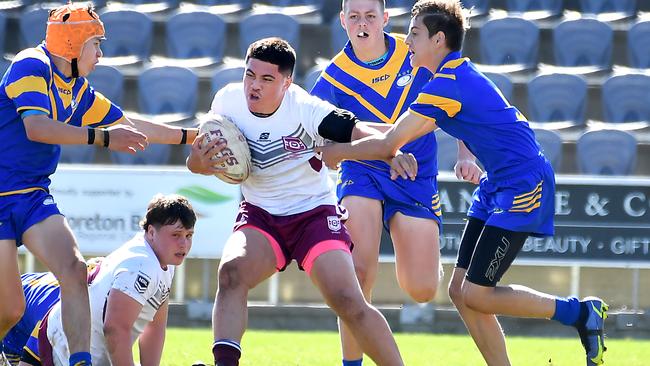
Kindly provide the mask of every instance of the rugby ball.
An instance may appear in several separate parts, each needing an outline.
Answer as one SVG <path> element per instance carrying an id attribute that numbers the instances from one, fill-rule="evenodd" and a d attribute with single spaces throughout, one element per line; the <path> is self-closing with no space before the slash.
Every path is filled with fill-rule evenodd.
<path id="1" fill-rule="evenodd" d="M 226 141 L 226 147 L 218 153 L 213 156 L 211 160 L 218 160 L 225 156 L 227 159 L 217 166 L 227 169 L 222 173 L 213 174 L 219 179 L 227 183 L 234 184 L 239 184 L 245 181 L 250 174 L 252 165 L 250 150 L 246 138 L 230 118 L 226 116 L 210 114 L 202 119 L 199 130 L 200 134 L 207 133 L 206 137 L 202 142 L 202 147 L 208 144 L 215 139 Z"/>

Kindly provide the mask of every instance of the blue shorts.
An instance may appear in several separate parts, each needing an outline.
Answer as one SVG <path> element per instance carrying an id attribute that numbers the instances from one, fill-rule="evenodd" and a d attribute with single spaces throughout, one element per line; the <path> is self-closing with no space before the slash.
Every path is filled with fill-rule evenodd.
<path id="1" fill-rule="evenodd" d="M 347 161 L 345 166 L 339 171 L 337 182 L 337 196 L 339 201 L 348 196 L 359 196 L 382 201 L 383 207 L 383 224 L 389 231 L 389 221 L 395 213 L 399 212 L 406 216 L 423 218 L 435 220 L 438 224 L 439 228 L 442 229 L 442 215 L 436 177 L 416 177 L 415 181 L 400 178 L 391 181 L 389 172 L 358 162 Z"/>
<path id="2" fill-rule="evenodd" d="M 478 188 L 473 192 L 473 201 L 467 215 L 484 221 L 486 226 L 493 226 L 516 232 L 528 233 L 532 236 L 542 237 L 554 235 L 555 187 L 555 179 L 551 164 L 544 158 L 537 167 L 529 170 L 522 174 L 516 174 L 505 179 L 491 180 L 486 174 L 482 177 Z"/>
<path id="3" fill-rule="evenodd" d="M 52 196 L 48 193 L 42 190 L 37 190 L 31 192 L 0 197 L 0 240 L 16 240 L 16 246 L 22 246 L 22 236 L 30 227 L 40 222 L 53 215 L 61 214 Z"/>

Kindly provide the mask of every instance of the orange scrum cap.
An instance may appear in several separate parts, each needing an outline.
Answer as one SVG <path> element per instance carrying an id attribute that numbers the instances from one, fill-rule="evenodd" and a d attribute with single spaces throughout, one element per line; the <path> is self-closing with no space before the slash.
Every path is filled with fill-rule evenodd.
<path id="1" fill-rule="evenodd" d="M 61 6 L 50 11 L 47 23 L 47 27 L 45 43 L 48 51 L 52 54 L 60 57 L 72 63 L 76 64 L 76 60 L 80 57 L 83 46 L 88 40 L 94 37 L 104 37 L 105 33 L 104 26 L 96 12 L 93 9 L 92 5 L 77 5 L 70 2 L 68 4 Z"/>

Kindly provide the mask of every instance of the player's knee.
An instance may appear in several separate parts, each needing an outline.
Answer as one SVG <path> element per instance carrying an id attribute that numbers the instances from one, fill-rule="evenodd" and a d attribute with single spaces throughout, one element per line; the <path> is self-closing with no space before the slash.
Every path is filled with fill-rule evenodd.
<path id="1" fill-rule="evenodd" d="M 419 303 L 424 303 L 429 302 L 433 300 L 436 294 L 438 285 L 438 280 L 437 278 L 427 282 L 422 282 L 422 281 L 409 284 L 403 288 L 406 293 L 415 301 Z"/>
<path id="2" fill-rule="evenodd" d="M 486 291 L 481 289 L 477 286 L 470 283 L 465 282 L 463 285 L 461 290 L 464 303 L 467 307 L 475 311 L 484 312 L 489 312 L 489 309 L 487 307 L 488 302 L 486 296 Z"/>
<path id="3" fill-rule="evenodd" d="M 355 272 L 361 288 L 366 292 L 373 287 L 374 283 L 374 275 L 371 271 L 370 267 L 363 264 L 359 264 L 355 263 Z"/>
<path id="4" fill-rule="evenodd" d="M 76 258 L 70 260 L 62 266 L 61 266 L 60 270 L 54 273 L 60 283 L 61 287 L 74 286 L 78 286 L 87 287 L 87 268 L 85 263 L 83 260 Z"/>
<path id="5" fill-rule="evenodd" d="M 19 322 L 25 310 L 25 301 L 24 297 L 20 296 L 10 299 L 2 300 L 4 306 L 0 307 L 0 332 L 4 333 L 6 332 Z"/>
<path id="6" fill-rule="evenodd" d="M 366 302 L 359 296 L 355 296 L 350 290 L 342 290 L 329 298 L 328 304 L 337 314 L 342 319 L 347 322 L 356 322 L 363 317 L 368 306 Z"/>
<path id="7" fill-rule="evenodd" d="M 462 282 L 452 280 L 449 284 L 448 289 L 448 294 L 452 302 L 457 308 L 464 305 L 464 301 L 462 287 Z"/>
<path id="8" fill-rule="evenodd" d="M 223 263 L 220 265 L 218 273 L 218 285 L 220 290 L 226 290 L 235 289 L 241 286 L 243 282 L 242 279 L 242 270 L 241 266 L 237 260 L 232 260 Z"/>

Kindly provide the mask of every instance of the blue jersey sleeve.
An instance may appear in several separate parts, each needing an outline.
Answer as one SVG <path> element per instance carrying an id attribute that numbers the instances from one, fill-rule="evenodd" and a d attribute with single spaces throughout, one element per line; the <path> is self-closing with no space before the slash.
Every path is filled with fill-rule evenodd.
<path id="1" fill-rule="evenodd" d="M 106 127 L 117 123 L 123 118 L 123 111 L 104 96 L 104 95 L 94 89 L 89 85 L 84 91 L 81 99 L 79 108 L 81 108 L 81 126 L 98 127 Z M 84 79 L 84 83 L 88 83 L 88 81 Z"/>
<path id="2" fill-rule="evenodd" d="M 16 56 L 8 71 L 4 85 L 4 92 L 13 103 L 16 110 L 20 115 L 23 111 L 34 110 L 43 112 L 49 115 L 51 111 L 50 97 L 48 91 L 52 79 L 51 70 L 47 56 L 35 49 L 27 49 Z"/>
<path id="3" fill-rule="evenodd" d="M 336 106 L 340 107 L 337 102 L 334 92 L 334 90 L 330 82 L 325 79 L 322 75 L 326 72 L 323 71 L 312 88 L 310 94 L 318 97 L 323 100 L 327 101 Z"/>
<path id="4" fill-rule="evenodd" d="M 425 85 L 409 108 L 410 112 L 421 116 L 427 119 L 435 121 L 439 126 L 449 121 L 460 112 L 462 105 L 460 94 L 455 81 L 444 77 L 436 77 Z"/>

